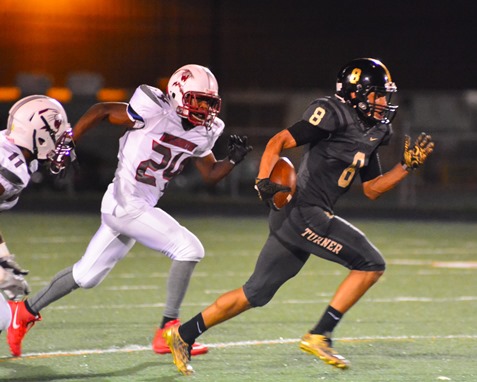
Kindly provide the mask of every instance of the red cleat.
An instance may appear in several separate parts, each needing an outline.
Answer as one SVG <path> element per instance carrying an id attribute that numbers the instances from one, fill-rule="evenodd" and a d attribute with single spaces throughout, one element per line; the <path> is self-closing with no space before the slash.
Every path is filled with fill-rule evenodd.
<path id="1" fill-rule="evenodd" d="M 12 355 L 16 357 L 21 356 L 22 352 L 21 347 L 22 341 L 27 332 L 36 322 L 41 320 L 40 313 L 36 316 L 32 315 L 26 308 L 24 301 L 10 301 L 8 303 L 11 309 L 12 317 L 10 325 L 7 334 L 7 340 Z"/>
<path id="2" fill-rule="evenodd" d="M 152 348 L 155 353 L 160 354 L 167 354 L 172 353 L 168 345 L 167 345 L 163 336 L 164 331 L 169 328 L 176 325 L 180 325 L 180 322 L 177 318 L 176 320 L 170 321 L 166 324 L 164 328 L 159 328 L 156 332 L 155 336 L 152 342 Z M 197 343 L 193 343 L 191 351 L 191 356 L 195 356 L 207 353 L 209 349 L 205 345 Z"/>

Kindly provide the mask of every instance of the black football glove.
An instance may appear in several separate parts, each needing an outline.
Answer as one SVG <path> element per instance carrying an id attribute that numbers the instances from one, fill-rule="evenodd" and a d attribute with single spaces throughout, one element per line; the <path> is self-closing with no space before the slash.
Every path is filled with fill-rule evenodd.
<path id="1" fill-rule="evenodd" d="M 15 275 L 26 275 L 30 272 L 29 271 L 22 268 L 14 259 L 14 255 L 9 254 L 11 255 L 5 255 L 1 257 L 0 258 L 0 266 L 5 269 L 8 270 L 10 269 Z"/>
<path id="2" fill-rule="evenodd" d="M 422 165 L 430 154 L 433 152 L 434 147 L 434 143 L 431 136 L 425 133 L 421 133 L 416 140 L 413 146 L 411 148 L 411 140 L 410 136 L 406 135 L 404 142 L 404 148 L 402 164 L 411 169 L 415 169 Z"/>
<path id="3" fill-rule="evenodd" d="M 230 135 L 227 148 L 227 153 L 229 160 L 232 164 L 236 165 L 241 162 L 248 153 L 252 151 L 253 147 L 247 144 L 247 136 Z"/>
<path id="4" fill-rule="evenodd" d="M 270 208 L 277 210 L 274 206 L 273 200 L 273 196 L 278 192 L 283 192 L 281 191 L 287 192 L 291 191 L 291 187 L 281 185 L 270 181 L 269 178 L 258 179 L 257 177 L 255 184 L 255 188 L 261 201 L 265 202 Z"/>

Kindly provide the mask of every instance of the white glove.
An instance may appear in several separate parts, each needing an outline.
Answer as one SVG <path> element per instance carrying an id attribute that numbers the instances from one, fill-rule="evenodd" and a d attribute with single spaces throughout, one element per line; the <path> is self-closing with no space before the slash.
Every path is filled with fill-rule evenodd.
<path id="1" fill-rule="evenodd" d="M 5 269 L 11 269 L 15 275 L 27 275 L 29 271 L 24 269 L 15 261 L 15 257 L 11 254 L 7 254 L 7 255 L 0 256 L 0 267 L 2 267 Z"/>
<path id="2" fill-rule="evenodd" d="M 0 290 L 2 290 L 9 299 L 18 299 L 30 293 L 30 288 L 27 282 L 22 275 L 18 275 L 14 273 L 13 269 L 10 268 L 6 269 L 0 267 Z"/>

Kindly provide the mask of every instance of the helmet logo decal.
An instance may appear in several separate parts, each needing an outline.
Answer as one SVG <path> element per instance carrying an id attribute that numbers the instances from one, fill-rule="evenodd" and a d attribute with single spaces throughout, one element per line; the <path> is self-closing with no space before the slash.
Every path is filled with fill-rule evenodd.
<path id="1" fill-rule="evenodd" d="M 173 84 L 173 86 L 177 86 L 179 89 L 182 95 L 184 95 L 183 86 L 186 81 L 190 78 L 192 77 L 192 75 L 191 71 L 187 70 L 184 70 L 183 73 L 182 73 L 179 81 L 175 81 Z"/>
<path id="2" fill-rule="evenodd" d="M 350 75 L 349 76 L 349 81 L 351 84 L 355 84 L 358 83 L 362 72 L 363 71 L 359 68 L 354 68 Z"/>
<path id="3" fill-rule="evenodd" d="M 192 73 L 188 70 L 186 70 L 181 76 L 181 80 L 179 81 L 183 82 L 186 82 L 192 75 Z"/>
<path id="4" fill-rule="evenodd" d="M 45 125 L 40 128 L 47 131 L 54 144 L 56 143 L 56 141 L 55 136 L 58 131 L 60 126 L 61 126 L 61 116 L 57 111 L 53 109 L 48 108 L 46 109 L 42 110 L 37 113 L 41 116 L 40 117 L 44 124 Z M 54 116 L 49 118 L 54 120 L 53 129 L 52 127 L 48 122 L 44 116 L 40 114 L 42 114 L 50 110 L 54 112 L 55 112 Z M 43 140 L 38 142 L 40 142 L 40 144 L 44 144 L 46 142 Z"/>
<path id="5" fill-rule="evenodd" d="M 54 134 L 58 131 L 61 126 L 62 122 L 63 122 L 61 114 L 56 110 L 48 108 L 40 111 L 39 112 L 40 117 L 45 124 L 46 125 L 41 128 L 49 132 Z M 53 116 L 49 116 L 53 123 L 53 125 L 50 125 L 44 116 L 41 115 L 48 111 L 52 111 L 55 113 Z"/>

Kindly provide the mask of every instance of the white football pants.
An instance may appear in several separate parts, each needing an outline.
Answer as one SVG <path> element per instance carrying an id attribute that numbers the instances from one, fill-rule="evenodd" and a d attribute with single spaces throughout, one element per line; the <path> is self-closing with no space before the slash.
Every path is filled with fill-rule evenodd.
<path id="1" fill-rule="evenodd" d="M 161 209 L 149 207 L 138 216 L 125 215 L 120 217 L 104 213 L 102 215 L 102 223 L 98 230 L 91 240 L 83 256 L 73 267 L 73 278 L 78 285 L 83 288 L 91 288 L 97 286 L 107 275 L 119 260 L 125 257 L 136 241 L 149 248 L 161 252 L 173 260 L 199 262 L 204 256 L 204 249 L 198 238 L 186 228 L 182 226 L 171 216 Z"/>
<path id="2" fill-rule="evenodd" d="M 10 308 L 2 293 L 0 293 L 0 331 L 4 331 L 5 330 L 9 327 L 11 320 L 12 313 Z"/>

